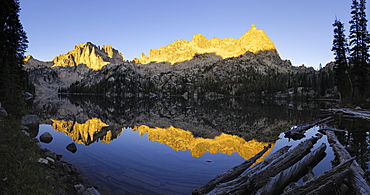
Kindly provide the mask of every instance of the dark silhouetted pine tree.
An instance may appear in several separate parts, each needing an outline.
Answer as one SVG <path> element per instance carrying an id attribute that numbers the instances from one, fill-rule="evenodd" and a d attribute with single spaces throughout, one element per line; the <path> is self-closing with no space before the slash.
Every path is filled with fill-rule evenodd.
<path id="1" fill-rule="evenodd" d="M 351 77 L 353 81 L 354 87 L 354 95 L 366 95 L 367 90 L 369 82 L 369 40 L 369 34 L 367 30 L 367 22 L 365 8 L 366 10 L 366 0 L 353 0 L 352 3 L 351 10 L 352 18 L 350 22 L 350 33 L 349 37 L 350 53 Z"/>
<path id="2" fill-rule="evenodd" d="M 336 19 L 333 25 L 334 29 L 334 35 L 332 51 L 334 52 L 335 58 L 335 64 L 333 68 L 334 69 L 335 77 L 335 84 L 337 87 L 342 97 L 348 96 L 348 95 L 352 94 L 350 88 L 350 82 L 348 72 L 347 54 L 348 50 L 348 46 L 345 34 L 343 33 L 345 32 L 344 28 L 344 24 L 337 19 Z"/>
<path id="3" fill-rule="evenodd" d="M 25 74 L 22 70 L 22 65 L 24 57 L 24 53 L 27 47 L 27 43 L 28 43 L 26 34 L 19 19 L 19 15 L 20 7 L 18 0 L 0 0 L 0 68 L 0 88 L 1 96 L 6 99 L 6 98 L 17 94 L 21 91 L 24 86 L 23 82 L 25 78 Z"/>

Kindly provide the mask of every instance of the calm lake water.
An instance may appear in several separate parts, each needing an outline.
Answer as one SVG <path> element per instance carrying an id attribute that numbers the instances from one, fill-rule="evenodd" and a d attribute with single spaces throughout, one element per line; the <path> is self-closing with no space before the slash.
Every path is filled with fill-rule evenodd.
<path id="1" fill-rule="evenodd" d="M 51 133 L 55 139 L 49 143 L 40 143 L 42 147 L 47 148 L 63 155 L 62 160 L 69 162 L 82 171 L 88 185 L 97 186 L 101 194 L 191 194 L 192 190 L 204 184 L 216 176 L 254 156 L 266 146 L 272 143 L 272 147 L 262 158 L 286 145 L 296 145 L 303 140 L 312 136 L 319 131 L 320 127 L 311 128 L 306 133 L 306 137 L 300 140 L 293 140 L 284 138 L 284 131 L 288 130 L 296 125 L 308 122 L 320 117 L 320 108 L 331 107 L 330 103 L 323 102 L 257 101 L 234 99 L 195 99 L 187 100 L 182 97 L 162 98 L 131 98 L 119 99 L 96 96 L 84 97 L 80 96 L 51 98 L 45 97 L 36 99 L 33 105 L 34 113 L 42 118 L 38 137 L 45 132 Z M 359 126 L 357 121 L 342 120 L 331 124 L 334 128 L 355 129 L 349 133 L 342 133 L 339 137 L 342 141 L 355 147 L 363 167 L 368 170 L 369 156 L 368 152 L 369 142 L 369 124 L 363 120 Z M 324 171 L 330 169 L 335 161 L 335 156 L 327 143 L 326 157 L 314 169 L 315 174 L 319 174 Z M 66 149 L 67 144 L 76 143 L 77 151 L 73 153 Z M 316 146 L 327 141 L 325 135 Z"/>

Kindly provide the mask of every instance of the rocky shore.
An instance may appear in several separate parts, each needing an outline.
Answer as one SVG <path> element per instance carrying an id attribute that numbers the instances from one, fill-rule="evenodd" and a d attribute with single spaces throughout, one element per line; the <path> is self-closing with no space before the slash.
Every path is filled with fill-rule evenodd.
<path id="1" fill-rule="evenodd" d="M 72 194 L 93 195 L 99 195 L 100 193 L 93 187 L 88 187 L 83 184 L 82 172 L 74 167 L 73 165 L 61 160 L 62 156 L 57 154 L 50 150 L 46 149 L 41 149 L 40 152 L 41 157 L 37 161 L 43 168 L 51 170 L 54 174 L 54 177 L 58 177 L 64 185 L 64 189 L 61 189 L 67 194 Z"/>
<path id="2" fill-rule="evenodd" d="M 62 160 L 62 156 L 48 149 L 38 148 L 37 152 L 39 155 L 39 159 L 32 159 L 43 169 L 52 174 L 48 176 L 54 178 L 61 183 L 57 188 L 56 191 L 61 194 L 68 194 L 97 195 L 101 194 L 93 187 L 85 186 L 83 177 L 81 171 L 77 169 L 72 165 Z M 50 133 L 48 133 L 41 135 L 39 140 L 35 137 L 37 134 L 39 126 L 39 117 L 35 115 L 27 115 L 22 117 L 21 122 L 22 126 L 21 129 L 25 135 L 29 136 L 30 138 L 36 142 L 42 141 L 43 142 L 49 142 L 53 139 Z"/>

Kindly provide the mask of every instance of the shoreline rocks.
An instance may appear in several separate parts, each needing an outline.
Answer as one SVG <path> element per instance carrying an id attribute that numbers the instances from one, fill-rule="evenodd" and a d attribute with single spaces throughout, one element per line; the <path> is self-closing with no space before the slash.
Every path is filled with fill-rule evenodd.
<path id="1" fill-rule="evenodd" d="M 31 137 L 36 137 L 39 131 L 39 126 L 40 120 L 38 116 L 36 115 L 26 115 L 21 118 L 21 122 L 22 126 L 24 126 L 27 128 L 23 128 L 23 130 L 27 130 Z"/>
<path id="2" fill-rule="evenodd" d="M 84 180 L 81 171 L 77 169 L 71 164 L 60 159 L 63 157 L 50 150 L 45 148 L 46 149 L 40 149 L 40 153 L 41 157 L 37 161 L 38 163 L 43 164 L 44 168 L 52 170 L 55 175 L 53 176 L 60 178 L 62 182 L 63 182 L 65 186 L 66 194 L 79 194 L 86 195 L 90 194 L 99 195 L 98 190 L 93 187 L 89 187 L 84 185 Z"/>
<path id="3" fill-rule="evenodd" d="M 57 179 L 62 182 L 62 191 L 64 191 L 64 194 L 73 194 L 90 195 L 90 194 L 97 195 L 101 195 L 96 188 L 84 186 L 84 181 L 81 170 L 76 169 L 73 165 L 67 162 L 61 160 L 62 156 L 48 149 L 44 148 L 39 148 L 38 153 L 40 154 L 40 158 L 34 160 L 43 168 L 50 171 L 52 174 L 51 176 Z M 32 139 L 36 139 L 35 137 L 38 133 L 39 128 L 39 124 L 40 118 L 36 115 L 26 115 L 21 118 L 21 126 L 19 130 L 24 132 L 28 136 Z M 46 143 L 50 143 L 53 139 L 52 135 L 48 132 L 44 132 L 40 137 L 40 141 Z M 35 128 L 37 131 L 35 132 Z"/>

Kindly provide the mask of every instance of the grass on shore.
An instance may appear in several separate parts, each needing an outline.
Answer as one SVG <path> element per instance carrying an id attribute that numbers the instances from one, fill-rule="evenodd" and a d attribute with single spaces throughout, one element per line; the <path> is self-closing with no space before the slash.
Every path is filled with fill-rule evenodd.
<path id="1" fill-rule="evenodd" d="M 23 133 L 20 129 L 20 119 L 9 116 L 5 118 L 0 118 L 0 155 L 1 159 L 0 166 L 0 192 L 5 195 L 10 194 L 64 194 L 60 190 L 63 188 L 61 183 L 50 170 L 44 168 L 45 165 L 36 162 L 40 157 L 39 152 L 40 148 L 36 141 Z"/>

